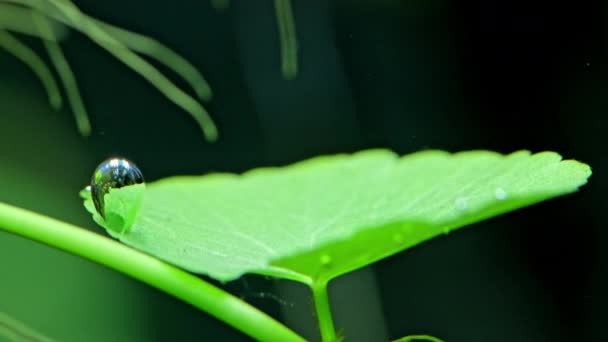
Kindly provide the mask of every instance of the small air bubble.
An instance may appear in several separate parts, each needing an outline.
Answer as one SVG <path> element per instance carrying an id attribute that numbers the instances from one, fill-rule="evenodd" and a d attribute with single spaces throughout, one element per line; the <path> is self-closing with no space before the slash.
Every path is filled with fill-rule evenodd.
<path id="1" fill-rule="evenodd" d="M 495 193 L 495 198 L 498 200 L 503 200 L 507 199 L 508 196 L 506 192 L 503 188 L 499 187 L 500 188 L 496 188 Z"/>
<path id="2" fill-rule="evenodd" d="M 460 211 L 463 211 L 467 209 L 469 204 L 468 201 L 469 200 L 465 197 L 460 197 L 456 199 L 454 204 L 456 209 Z"/>
<path id="3" fill-rule="evenodd" d="M 332 259 L 330 255 L 326 254 L 322 254 L 320 257 L 320 263 L 325 266 L 328 266 L 332 261 Z"/>

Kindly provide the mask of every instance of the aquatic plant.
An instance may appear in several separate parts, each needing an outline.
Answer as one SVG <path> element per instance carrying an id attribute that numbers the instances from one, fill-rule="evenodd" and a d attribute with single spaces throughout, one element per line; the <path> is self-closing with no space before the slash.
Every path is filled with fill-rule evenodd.
<path id="1" fill-rule="evenodd" d="M 217 128 L 206 110 L 200 103 L 172 82 L 154 66 L 141 57 L 138 53 L 149 56 L 167 67 L 185 80 L 201 101 L 209 101 L 212 96 L 211 89 L 201 73 L 186 60 L 170 49 L 152 38 L 114 26 L 93 18 L 83 13 L 70 0 L 0 0 L 0 46 L 27 65 L 37 76 L 45 88 L 51 106 L 56 109 L 62 105 L 61 93 L 51 70 L 37 53 L 19 40 L 15 33 L 30 35 L 41 39 L 53 65 L 58 74 L 77 122 L 78 131 L 84 136 L 90 135 L 91 127 L 86 108 L 81 98 L 75 77 L 60 47 L 60 42 L 65 39 L 69 28 L 79 31 L 149 82 L 171 101 L 189 113 L 197 121 L 208 141 L 215 141 L 218 135 Z"/>
<path id="2" fill-rule="evenodd" d="M 107 266 L 147 283 L 215 316 L 256 339 L 266 341 L 304 341 L 301 337 L 245 302 L 186 272 L 201 273 L 225 282 L 250 272 L 300 282 L 311 288 L 322 341 L 337 341 L 349 335 L 338 336 L 334 327 L 327 289 L 328 282 L 337 277 L 462 227 L 509 211 L 576 191 L 592 173 L 588 165 L 572 160 L 564 160 L 555 152 L 530 153 L 525 150 L 505 155 L 489 151 L 474 151 L 452 154 L 440 151 L 424 151 L 400 157 L 387 150 L 370 150 L 354 154 L 318 157 L 286 167 L 254 169 L 242 175 L 222 174 L 171 177 L 146 184 L 123 181 L 126 174 L 138 174 L 131 166 L 102 163 L 93 176 L 92 187 L 111 182 L 101 197 L 103 210 L 93 201 L 91 189 L 85 188 L 81 193 L 86 208 L 108 233 L 130 247 L 60 221 L 5 204 L 0 203 L 0 229 L 51 245 Z M 441 341 L 429 335 L 413 335 L 400 339 L 404 341 L 420 340 Z"/>
<path id="3" fill-rule="evenodd" d="M 209 141 L 216 141 L 218 134 L 217 129 L 207 110 L 196 100 L 174 84 L 155 67 L 136 53 L 144 54 L 156 60 L 170 69 L 185 80 L 201 101 L 210 101 L 212 97 L 211 88 L 201 73 L 188 61 L 161 43 L 149 37 L 114 26 L 86 15 L 70 0 L 0 0 L 0 46 L 27 65 L 40 80 L 46 91 L 51 107 L 58 110 L 62 105 L 62 96 L 52 71 L 35 51 L 19 40 L 15 33 L 23 34 L 40 38 L 59 77 L 76 120 L 78 131 L 84 136 L 91 135 L 91 126 L 86 107 L 80 95 L 76 79 L 59 43 L 66 39 L 70 28 L 81 32 L 149 82 L 171 101 L 192 115 Z M 294 79 L 298 71 L 297 42 L 291 0 L 275 0 L 274 4 L 281 47 L 281 70 L 285 79 Z M 219 10 L 227 9 L 229 2 L 225 0 L 212 1 L 212 5 Z"/>
<path id="4" fill-rule="evenodd" d="M 311 289 L 321 336 L 325 342 L 348 338 L 348 330 L 341 336 L 334 327 L 327 285 L 335 278 L 465 226 L 526 206 L 576 191 L 592 173 L 587 165 L 571 160 L 563 161 L 558 154 L 551 152 L 532 154 L 523 150 L 506 156 L 485 150 L 452 154 L 440 151 L 425 151 L 401 157 L 387 150 L 372 150 L 349 155 L 319 157 L 282 168 L 260 168 L 241 175 L 223 174 L 171 177 L 146 184 L 134 164 L 116 159 L 103 162 L 94 173 L 90 185 L 81 192 L 85 207 L 100 226 L 121 243 L 67 223 L 0 202 L 0 229 L 44 243 L 107 266 L 157 288 L 218 318 L 254 338 L 265 341 L 304 341 L 297 334 L 256 308 L 191 274 L 204 274 L 224 282 L 252 273 L 300 282 Z M 186 60 L 154 39 L 110 25 L 86 15 L 68 0 L 0 0 L 0 45 L 31 68 L 43 85 L 52 108 L 59 108 L 63 101 L 60 88 L 51 69 L 35 51 L 22 42 L 16 34 L 27 34 L 41 39 L 68 99 L 81 134 L 88 135 L 91 129 L 85 104 L 80 97 L 76 79 L 60 46 L 71 29 L 81 32 L 147 80 L 169 99 L 195 117 L 209 141 L 217 139 L 217 130 L 200 101 L 210 101 L 211 89 L 201 74 Z M 290 0 L 274 0 L 281 49 L 281 70 L 285 79 L 296 78 L 298 68 L 296 32 Z M 0 336 L 42 336 L 18 321 L 0 313 Z M 176 86 L 138 54 L 147 55 L 171 69 L 188 83 L 198 100 Z M 409 335 L 398 341 L 441 341 L 431 335 Z M 228 10 L 228 0 L 211 0 L 217 10 Z"/>

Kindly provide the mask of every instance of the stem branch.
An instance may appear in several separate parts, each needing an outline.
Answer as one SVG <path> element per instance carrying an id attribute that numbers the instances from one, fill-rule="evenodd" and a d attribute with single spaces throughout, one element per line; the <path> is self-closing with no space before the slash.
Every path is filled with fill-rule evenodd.
<path id="1" fill-rule="evenodd" d="M 320 280 L 315 280 L 311 287 L 312 290 L 316 313 L 319 324 L 320 331 L 323 342 L 333 342 L 337 341 L 335 330 L 332 317 L 327 288 L 328 281 L 326 280 L 318 281 Z"/>

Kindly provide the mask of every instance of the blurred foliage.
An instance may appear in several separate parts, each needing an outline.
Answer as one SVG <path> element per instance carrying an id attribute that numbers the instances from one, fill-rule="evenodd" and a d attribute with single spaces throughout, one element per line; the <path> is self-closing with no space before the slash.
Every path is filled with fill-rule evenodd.
<path id="1" fill-rule="evenodd" d="M 202 75 L 187 61 L 163 45 L 150 38 L 130 32 L 94 19 L 84 14 L 70 0 L 2 0 L 0 6 L 0 45 L 30 67 L 45 86 L 52 107 L 56 108 L 62 105 L 55 80 L 39 57 L 8 31 L 13 31 L 25 33 L 41 38 L 49 56 L 60 78 L 75 116 L 79 132 L 84 136 L 90 135 L 91 131 L 88 115 L 80 95 L 74 74 L 58 43 L 61 35 L 55 33 L 66 31 L 61 25 L 66 25 L 83 33 L 153 85 L 163 94 L 177 105 L 187 111 L 196 119 L 208 140 L 213 141 L 217 139 L 217 129 L 205 109 L 195 100 L 176 86 L 152 65 L 130 50 L 150 55 L 183 77 L 193 88 L 201 99 L 208 101 L 211 97 L 211 90 Z"/>

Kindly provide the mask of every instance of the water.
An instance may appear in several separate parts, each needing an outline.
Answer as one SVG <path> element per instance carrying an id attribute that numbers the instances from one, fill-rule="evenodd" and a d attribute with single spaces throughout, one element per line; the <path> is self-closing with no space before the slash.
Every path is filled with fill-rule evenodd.
<path id="1" fill-rule="evenodd" d="M 498 200 L 503 200 L 507 199 L 508 196 L 506 192 L 503 188 L 499 187 L 495 189 L 495 198 Z"/>
<path id="2" fill-rule="evenodd" d="M 469 198 L 463 197 L 459 197 L 455 200 L 454 205 L 456 209 L 456 210 L 461 211 L 467 210 L 469 206 L 468 199 Z"/>

